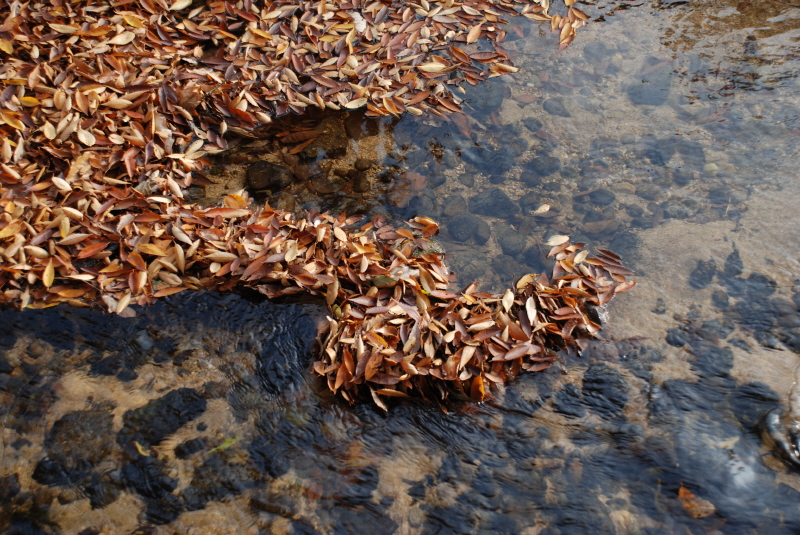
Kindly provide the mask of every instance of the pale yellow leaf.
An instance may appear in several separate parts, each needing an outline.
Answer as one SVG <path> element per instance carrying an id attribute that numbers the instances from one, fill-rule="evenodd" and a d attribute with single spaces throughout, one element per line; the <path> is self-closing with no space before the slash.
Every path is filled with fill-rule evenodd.
<path id="1" fill-rule="evenodd" d="M 55 271 L 53 265 L 53 261 L 54 260 L 50 259 L 44 271 L 42 279 L 44 285 L 48 288 L 53 285 L 55 275 Z"/>
<path id="2" fill-rule="evenodd" d="M 136 35 L 130 31 L 126 31 L 110 39 L 106 44 L 115 45 L 126 45 L 135 39 Z"/>
<path id="3" fill-rule="evenodd" d="M 546 243 L 546 245 L 551 246 L 555 246 L 563 244 L 569 240 L 569 236 L 563 235 L 553 235 Z"/>
<path id="4" fill-rule="evenodd" d="M 52 24 L 52 23 L 48 25 L 57 32 L 65 34 L 72 34 L 78 31 L 78 28 L 72 26 L 60 24 Z"/>

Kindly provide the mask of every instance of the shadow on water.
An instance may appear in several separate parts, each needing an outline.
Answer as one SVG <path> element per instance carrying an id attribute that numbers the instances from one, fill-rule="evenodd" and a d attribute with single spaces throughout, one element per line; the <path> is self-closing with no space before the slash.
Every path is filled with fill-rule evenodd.
<path id="1" fill-rule="evenodd" d="M 522 71 L 466 90 L 466 114 L 445 120 L 430 117 L 368 118 L 354 113 L 284 119 L 259 139 L 246 139 L 210 167 L 199 195 L 211 200 L 241 186 L 279 208 L 340 210 L 400 220 L 419 213 L 442 221 L 440 240 L 463 285 L 478 278 L 488 289 L 503 289 L 523 274 L 548 268 L 544 243 L 554 233 L 612 248 L 640 272 L 640 286 L 617 303 L 608 337 L 540 374 L 522 377 L 485 404 L 454 405 L 445 413 L 426 405 L 397 404 L 385 415 L 369 405 L 345 406 L 330 395 L 308 370 L 323 309 L 313 304 L 273 304 L 232 294 L 178 294 L 125 319 L 88 309 L 0 312 L 0 415 L 4 428 L 0 469 L 0 531 L 21 533 L 356 533 L 371 525 L 377 533 L 796 533 L 800 531 L 800 480 L 762 442 L 761 422 L 770 411 L 781 411 L 800 347 L 798 240 L 780 233 L 796 229 L 796 158 L 800 129 L 797 32 L 798 10 L 777 2 L 599 2 L 585 10 L 596 20 L 565 53 L 554 54 L 556 36 L 524 21 L 512 20 L 504 47 Z"/>

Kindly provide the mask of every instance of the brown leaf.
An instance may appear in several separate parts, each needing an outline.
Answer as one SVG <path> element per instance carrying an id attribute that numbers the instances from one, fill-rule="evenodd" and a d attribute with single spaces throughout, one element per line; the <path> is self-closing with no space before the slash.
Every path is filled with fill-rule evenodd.
<path id="1" fill-rule="evenodd" d="M 697 519 L 705 518 L 715 513 L 716 509 L 714 505 L 707 500 L 697 497 L 690 491 L 681 485 L 678 495 L 681 503 L 684 508 L 691 517 Z"/>

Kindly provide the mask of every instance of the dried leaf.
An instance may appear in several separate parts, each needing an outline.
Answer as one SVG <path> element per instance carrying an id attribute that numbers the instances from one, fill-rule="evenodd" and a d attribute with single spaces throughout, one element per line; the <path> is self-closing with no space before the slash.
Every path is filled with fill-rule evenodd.
<path id="1" fill-rule="evenodd" d="M 569 236 L 563 235 L 552 235 L 549 239 L 544 245 L 551 246 L 556 246 L 561 245 L 565 243 L 569 240 Z"/>
<path id="2" fill-rule="evenodd" d="M 54 281 L 55 273 L 52 259 L 50 259 L 43 273 L 42 277 L 42 281 L 45 287 L 47 288 L 51 287 Z"/>
<path id="3" fill-rule="evenodd" d="M 466 42 L 472 44 L 480 38 L 482 32 L 481 28 L 481 24 L 475 24 L 470 30 L 467 35 Z"/>
<path id="4" fill-rule="evenodd" d="M 135 33 L 131 31 L 125 31 L 107 41 L 108 45 L 126 45 L 133 41 L 136 37 Z"/>

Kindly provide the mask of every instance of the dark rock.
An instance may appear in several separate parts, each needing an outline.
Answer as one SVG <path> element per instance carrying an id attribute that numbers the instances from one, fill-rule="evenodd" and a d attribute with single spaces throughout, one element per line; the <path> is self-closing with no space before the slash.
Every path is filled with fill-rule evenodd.
<path id="1" fill-rule="evenodd" d="M 78 483 L 83 479 L 84 475 L 81 470 L 88 470 L 88 466 L 81 467 L 77 472 L 68 470 L 58 462 L 48 457 L 44 457 L 37 463 L 32 474 L 32 479 L 38 483 L 50 486 L 65 486 L 71 483 Z"/>
<path id="2" fill-rule="evenodd" d="M 614 193 L 606 189 L 598 189 L 588 194 L 589 198 L 593 205 L 600 206 L 606 206 L 611 204 L 616 201 L 616 197 Z"/>
<path id="3" fill-rule="evenodd" d="M 285 474 L 290 468 L 290 464 L 286 452 L 272 444 L 267 436 L 259 435 L 253 440 L 248 448 L 249 457 L 254 465 L 262 472 L 273 478 L 278 478 Z"/>
<path id="4" fill-rule="evenodd" d="M 290 170 L 283 166 L 264 161 L 258 161 L 249 166 L 247 170 L 247 178 L 249 187 L 255 191 L 268 190 L 279 190 L 288 187 L 294 180 L 294 176 Z"/>
<path id="5" fill-rule="evenodd" d="M 776 315 L 775 310 L 771 302 L 762 298 L 760 299 L 744 299 L 735 304 L 735 308 L 739 316 L 739 321 L 743 327 L 756 332 L 765 332 L 773 328 L 776 322 Z"/>
<path id="6" fill-rule="evenodd" d="M 744 384 L 737 387 L 736 391 L 729 396 L 729 403 L 731 410 L 743 426 L 748 429 L 753 430 L 757 427 L 765 415 L 772 410 L 780 406 L 781 402 L 781 396 L 774 391 L 766 384 L 758 382 Z"/>
<path id="7" fill-rule="evenodd" d="M 543 203 L 541 195 L 538 193 L 533 191 L 529 191 L 519 199 L 519 202 L 524 211 L 534 210 L 542 205 Z M 555 212 L 556 211 L 551 208 L 551 211 Z"/>
<path id="8" fill-rule="evenodd" d="M 450 219 L 447 223 L 447 230 L 452 238 L 457 241 L 464 242 L 471 238 L 475 238 L 476 243 L 483 244 L 488 240 L 491 235 L 491 231 L 488 224 L 482 219 L 471 214 L 460 214 Z"/>
<path id="9" fill-rule="evenodd" d="M 467 212 L 467 204 L 465 199 L 459 195 L 453 195 L 445 199 L 442 213 L 447 217 L 451 217 Z"/>
<path id="10" fill-rule="evenodd" d="M 496 496 L 497 490 L 493 484 L 493 479 L 487 469 L 483 466 L 478 468 L 478 472 L 472 483 L 472 488 L 485 497 L 490 498 Z"/>
<path id="11" fill-rule="evenodd" d="M 552 115 L 563 117 L 571 117 L 571 113 L 567 109 L 560 98 L 551 98 L 543 101 L 543 107 L 545 111 Z"/>
<path id="12" fill-rule="evenodd" d="M 557 172 L 561 169 L 561 161 L 557 158 L 549 155 L 545 155 L 533 159 L 529 162 L 528 167 L 531 173 L 539 177 L 545 177 L 553 174 Z"/>
<path id="13" fill-rule="evenodd" d="M 670 397 L 676 408 L 688 412 L 707 409 L 708 401 L 704 395 L 704 387 L 696 382 L 692 382 L 681 379 L 668 379 L 663 382 L 663 387 Z"/>
<path id="14" fill-rule="evenodd" d="M 620 447 L 625 448 L 629 448 L 634 445 L 641 443 L 645 437 L 645 429 L 641 424 L 633 422 L 626 422 L 609 430 L 611 435 Z"/>
<path id="15" fill-rule="evenodd" d="M 216 501 L 222 501 L 227 497 L 239 495 L 252 485 L 252 479 L 244 465 L 240 462 L 226 462 L 227 456 L 218 452 L 211 455 L 200 467 L 196 468 L 190 485 L 184 490 L 182 495 L 186 503 L 186 509 L 190 511 L 204 509 L 209 502 Z"/>
<path id="16" fill-rule="evenodd" d="M 543 127 L 543 123 L 535 117 L 528 117 L 522 119 L 522 124 L 532 132 L 536 132 Z"/>
<path id="17" fill-rule="evenodd" d="M 695 356 L 695 360 L 691 364 L 692 369 L 700 376 L 705 378 L 718 377 L 728 377 L 733 365 L 733 355 L 730 348 L 721 348 L 710 342 L 704 340 L 700 340 L 690 345 L 690 351 Z"/>
<path id="18" fill-rule="evenodd" d="M 509 218 L 519 213 L 520 209 L 503 191 L 497 188 L 489 188 L 469 199 L 469 208 L 472 213 L 493 217 L 504 218 Z"/>
<path id="19" fill-rule="evenodd" d="M 469 188 L 475 187 L 475 178 L 474 174 L 470 173 L 464 173 L 457 177 L 458 181 L 463 185 Z"/>
<path id="20" fill-rule="evenodd" d="M 757 272 L 752 272 L 747 279 L 747 293 L 750 298 L 755 299 L 763 298 L 772 295 L 777 287 L 777 281 L 771 277 L 765 274 Z"/>
<path id="21" fill-rule="evenodd" d="M 0 503 L 10 504 L 14 498 L 20 494 L 19 477 L 16 473 L 10 473 L 10 474 L 0 477 Z"/>
<path id="22" fill-rule="evenodd" d="M 506 148 L 497 149 L 493 149 L 485 147 L 469 147 L 461 150 L 461 158 L 466 162 L 474 166 L 477 170 L 490 176 L 490 181 L 497 183 L 501 182 L 505 179 L 501 176 L 510 169 L 514 162 L 514 157 Z"/>
<path id="23" fill-rule="evenodd" d="M 653 313 L 657 314 L 662 315 L 666 313 L 667 309 L 665 301 L 661 297 L 657 298 L 656 303 L 652 311 Z"/>
<path id="24" fill-rule="evenodd" d="M 686 186 L 692 182 L 696 178 L 692 173 L 686 172 L 679 170 L 675 170 L 673 174 L 673 181 L 679 186 Z"/>
<path id="25" fill-rule="evenodd" d="M 580 418 L 585 415 L 585 408 L 581 400 L 581 396 L 580 392 L 574 384 L 570 383 L 564 386 L 561 390 L 556 393 L 553 405 L 553 410 L 560 413 L 571 417 Z"/>
<path id="26" fill-rule="evenodd" d="M 0 374 L 10 374 L 14 371 L 14 366 L 8 361 L 5 355 L 0 354 Z"/>
<path id="27" fill-rule="evenodd" d="M 359 171 L 365 171 L 369 169 L 377 163 L 372 160 L 365 158 L 358 158 L 354 163 L 355 169 Z"/>
<path id="28" fill-rule="evenodd" d="M 357 193 L 366 193 L 370 191 L 372 186 L 370 181 L 368 177 L 363 173 L 359 173 L 355 179 L 353 183 L 353 190 Z"/>
<path id="29" fill-rule="evenodd" d="M 177 488 L 177 480 L 169 477 L 165 473 L 165 463 L 155 457 L 145 456 L 139 456 L 135 461 L 122 468 L 122 476 L 126 484 L 133 489 L 139 494 L 145 498 L 156 500 L 170 493 Z"/>
<path id="30" fill-rule="evenodd" d="M 106 474 L 101 474 L 93 473 L 90 482 L 85 486 L 84 490 L 90 499 L 90 504 L 93 509 L 103 508 L 117 500 L 121 492 L 120 486 Z"/>
<path id="31" fill-rule="evenodd" d="M 178 496 L 168 494 L 156 500 L 147 500 L 147 506 L 144 512 L 144 516 L 147 522 L 154 525 L 162 525 L 167 524 L 175 520 L 180 516 L 184 509 L 183 504 Z"/>
<path id="32" fill-rule="evenodd" d="M 672 83 L 672 76 L 669 68 L 660 68 L 641 77 L 639 81 L 635 82 L 628 88 L 627 93 L 629 98 L 634 105 L 644 105 L 659 106 L 665 103 L 669 96 Z"/>
<path id="33" fill-rule="evenodd" d="M 605 364 L 599 363 L 590 366 L 584 375 L 583 382 L 583 389 L 584 403 L 601 416 L 607 418 L 619 416 L 628 400 L 628 388 L 625 379 L 619 372 Z"/>
<path id="34" fill-rule="evenodd" d="M 703 338 L 714 342 L 726 339 L 735 329 L 735 324 L 729 319 L 723 318 L 721 319 L 716 319 L 703 322 L 697 330 L 697 334 Z"/>
<path id="35" fill-rule="evenodd" d="M 774 335 L 770 332 L 762 331 L 758 331 L 754 333 L 754 337 L 759 343 L 761 345 L 768 348 L 777 350 L 781 349 L 780 340 Z"/>
<path id="36" fill-rule="evenodd" d="M 175 447 L 175 456 L 181 459 L 185 459 L 194 454 L 204 450 L 206 447 L 205 439 L 198 437 L 186 441 Z"/>
<path id="37" fill-rule="evenodd" d="M 688 342 L 685 333 L 677 329 L 672 328 L 668 329 L 668 333 L 666 337 L 666 342 L 670 345 L 674 347 L 681 347 L 685 346 Z"/>
<path id="38" fill-rule="evenodd" d="M 726 310 L 729 306 L 729 300 L 728 296 L 724 291 L 720 290 L 715 290 L 712 295 L 712 303 L 717 309 L 722 310 Z"/>
<path id="39" fill-rule="evenodd" d="M 95 464 L 107 457 L 113 447 L 113 443 L 108 441 L 108 437 L 113 437 L 113 417 L 110 410 L 101 410 L 75 411 L 66 414 L 54 423 L 44 442 L 45 449 L 54 460 L 67 467 L 72 468 L 88 464 Z"/>
<path id="40" fill-rule="evenodd" d="M 269 334 L 262 334 L 252 352 L 256 357 L 256 372 L 258 384 L 266 395 L 273 396 L 285 395 L 289 392 L 298 388 L 304 382 L 305 372 L 311 357 L 311 344 L 316 334 L 316 323 L 310 316 L 295 308 L 292 320 L 283 319 L 270 325 Z"/>
<path id="41" fill-rule="evenodd" d="M 408 204 L 407 211 L 412 215 L 420 215 L 425 216 L 433 213 L 434 209 L 434 202 L 432 198 L 427 195 L 418 195 L 411 199 Z"/>
<path id="42" fill-rule="evenodd" d="M 206 400 L 195 390 L 188 388 L 180 388 L 171 391 L 160 398 L 151 401 L 147 404 L 134 410 L 127 411 L 123 416 L 123 428 L 118 435 L 118 443 L 125 447 L 132 447 L 133 440 L 137 442 L 144 448 L 161 443 L 166 438 L 187 423 L 200 416 L 206 409 Z"/>
<path id="43" fill-rule="evenodd" d="M 491 230 L 488 224 L 483 219 L 477 218 L 477 222 L 475 227 L 473 236 L 477 244 L 483 245 L 490 239 L 491 235 Z"/>
<path id="44" fill-rule="evenodd" d="M 525 154 L 531 146 L 528 141 L 521 137 L 516 137 L 509 139 L 506 143 L 506 145 L 510 151 L 514 158 L 518 158 Z"/>
<path id="45" fill-rule="evenodd" d="M 483 221 L 473 215 L 466 213 L 462 213 L 448 220 L 446 224 L 447 229 L 453 239 L 460 242 L 464 242 L 470 239 L 474 234 L 479 221 Z"/>
<path id="46" fill-rule="evenodd" d="M 636 186 L 636 195 L 646 200 L 650 201 L 654 201 L 662 194 L 663 190 L 655 184 L 644 182 L 646 183 L 641 183 Z"/>
<path id="47" fill-rule="evenodd" d="M 530 188 L 534 188 L 538 187 L 542 185 L 542 177 L 536 173 L 529 171 L 523 171 L 520 176 L 520 181 Z M 536 198 L 539 199 L 540 195 L 536 194 Z"/>
<path id="48" fill-rule="evenodd" d="M 497 240 L 504 254 L 511 256 L 516 256 L 524 250 L 526 245 L 526 240 L 525 236 L 521 235 L 519 231 L 512 228 L 506 225 L 500 224 L 495 226 L 495 232 Z"/>
<path id="49" fill-rule="evenodd" d="M 713 258 L 706 261 L 699 260 L 696 267 L 689 276 L 689 284 L 696 289 L 702 289 L 707 287 L 711 283 L 716 272 L 716 263 Z"/>
<path id="50" fill-rule="evenodd" d="M 429 165 L 429 170 L 426 176 L 427 178 L 427 183 L 430 188 L 434 188 L 442 185 L 446 183 L 447 178 L 443 172 L 447 169 L 442 165 L 437 163 L 433 163 Z"/>
<path id="51" fill-rule="evenodd" d="M 626 211 L 632 218 L 641 217 L 645 212 L 641 206 L 632 204 L 626 206 Z"/>
<path id="52" fill-rule="evenodd" d="M 671 202 L 667 201 L 662 205 L 662 209 L 666 218 L 677 219 L 685 219 L 693 216 L 695 212 L 681 203 Z"/>

